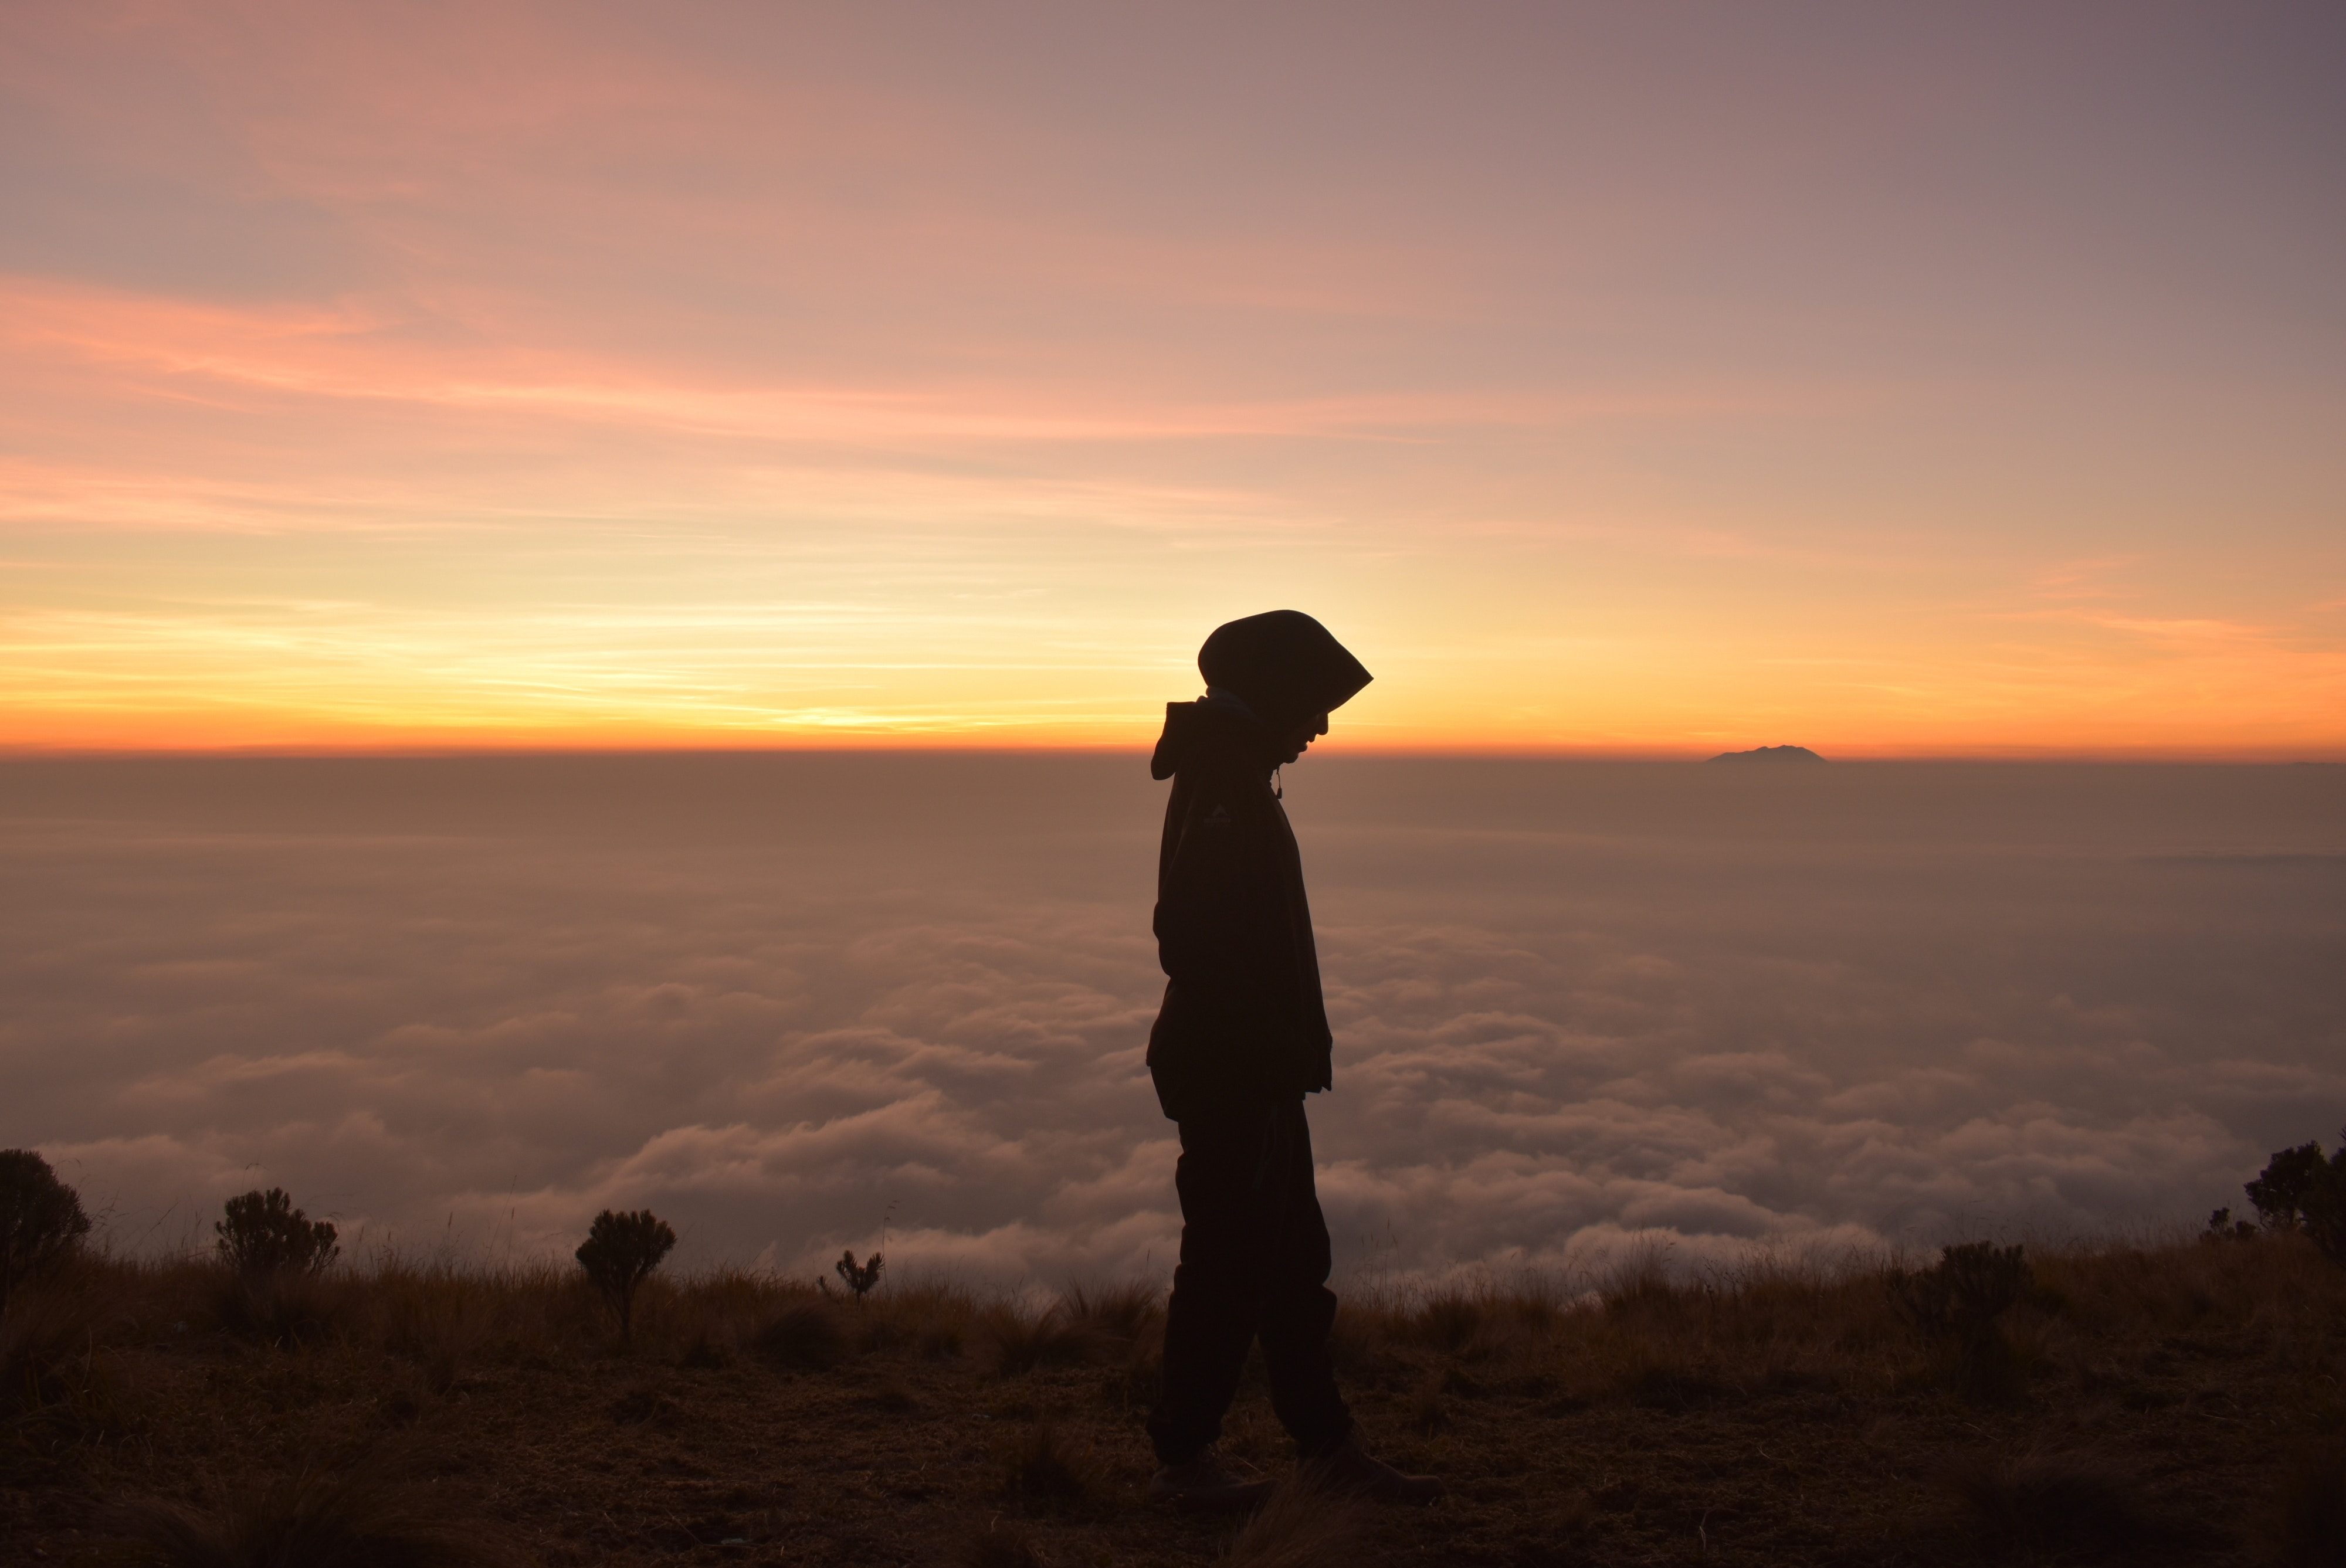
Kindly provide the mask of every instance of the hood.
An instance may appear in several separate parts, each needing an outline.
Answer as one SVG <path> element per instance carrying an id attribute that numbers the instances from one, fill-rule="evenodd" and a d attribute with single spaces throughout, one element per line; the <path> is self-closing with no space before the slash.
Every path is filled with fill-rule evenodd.
<path id="1" fill-rule="evenodd" d="M 1272 753 L 1276 737 L 1240 700 L 1225 694 L 1212 694 L 1195 702 L 1168 702 L 1165 727 L 1151 759 L 1151 774 L 1158 781 L 1168 779 L 1209 750 L 1217 749 L 1260 760 L 1267 771 L 1275 759 Z"/>
<path id="2" fill-rule="evenodd" d="M 1371 673 L 1315 619 L 1296 610 L 1277 610 L 1236 620 L 1216 628 L 1199 650 L 1198 663 L 1209 687 L 1233 693 L 1274 733 L 1338 708 L 1372 681 Z"/>

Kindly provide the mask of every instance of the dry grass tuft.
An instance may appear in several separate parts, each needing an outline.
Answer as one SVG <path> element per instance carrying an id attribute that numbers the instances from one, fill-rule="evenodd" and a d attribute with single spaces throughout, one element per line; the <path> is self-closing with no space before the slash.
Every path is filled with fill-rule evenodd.
<path id="1" fill-rule="evenodd" d="M 1443 1397 L 1443 1378 L 1439 1372 L 1431 1372 L 1419 1380 L 1409 1401 L 1406 1419 L 1408 1429 L 1423 1436 L 1436 1435 L 1451 1424 L 1450 1413 Z"/>
<path id="2" fill-rule="evenodd" d="M 754 1331 L 751 1342 L 758 1354 L 779 1365 L 807 1370 L 829 1369 L 845 1358 L 849 1346 L 848 1326 L 842 1320 L 841 1310 L 821 1300 L 800 1300 L 782 1307 Z"/>
<path id="3" fill-rule="evenodd" d="M 1054 1422 L 1040 1419 L 1030 1424 L 1013 1444 L 1005 1461 L 1003 1492 L 1026 1503 L 1047 1504 L 1077 1502 L 1090 1495 L 1095 1487 L 1086 1457 L 1077 1454 Z"/>
<path id="4" fill-rule="evenodd" d="M 1410 1340 L 1449 1354 L 1467 1352 L 1482 1334 L 1488 1313 L 1485 1302 L 1474 1295 L 1454 1290 L 1430 1296 L 1402 1319 L 1403 1335 Z"/>
<path id="5" fill-rule="evenodd" d="M 1238 1533 L 1221 1560 L 1234 1568 L 1333 1568 L 1352 1563 L 1361 1532 L 1362 1512 L 1357 1501 L 1301 1486 L 1282 1485 Z"/>
<path id="6" fill-rule="evenodd" d="M 1984 1536 L 1996 1545 L 2092 1550 L 2115 1549 L 2138 1543 L 2149 1538 L 2155 1527 L 2138 1484 L 2127 1471 L 2106 1457 L 2088 1452 L 2033 1451 L 2007 1459 L 1981 1458 L 1960 1463 L 1948 1472 L 1948 1481 Z"/>
<path id="7" fill-rule="evenodd" d="M 1103 1359 L 1112 1347 L 1108 1339 L 1090 1325 L 1071 1320 L 1060 1305 L 1037 1313 L 1014 1302 L 1002 1302 L 980 1314 L 979 1326 L 988 1348 L 989 1365 L 1000 1376 L 1013 1376 L 1040 1368 L 1077 1365 Z"/>
<path id="8" fill-rule="evenodd" d="M 1143 1339 L 1161 1325 L 1168 1293 L 1166 1288 L 1142 1279 L 1105 1287 L 1071 1286 L 1057 1306 L 1067 1324 L 1107 1339 L 1130 1343 Z"/>
<path id="9" fill-rule="evenodd" d="M 96 1437 L 118 1425 L 99 1362 L 97 1343 L 102 1321 L 115 1311 L 100 1282 L 85 1270 L 68 1270 L 15 1288 L 0 1311 L 0 1437 L 14 1452 L 56 1458 L 76 1441 Z"/>
<path id="10" fill-rule="evenodd" d="M 210 1511 L 156 1499 L 129 1504 L 118 1512 L 119 1527 L 141 1560 L 161 1568 L 505 1568 L 525 1561 L 488 1522 L 475 1516 L 439 1487 L 412 1480 L 406 1453 L 381 1451 L 341 1471 L 310 1470 L 287 1480 L 238 1492 Z"/>
<path id="11" fill-rule="evenodd" d="M 429 1391 L 444 1395 L 453 1390 L 490 1333 L 491 1291 L 480 1281 L 442 1268 L 428 1271 L 386 1270 L 369 1283 L 364 1294 L 373 1311 L 375 1338 L 384 1349 L 415 1363 Z"/>
<path id="12" fill-rule="evenodd" d="M 352 1325 L 361 1287 L 349 1279 L 301 1270 L 249 1273 L 216 1267 L 211 1272 L 211 1316 L 224 1331 L 278 1348 L 316 1343 Z"/>

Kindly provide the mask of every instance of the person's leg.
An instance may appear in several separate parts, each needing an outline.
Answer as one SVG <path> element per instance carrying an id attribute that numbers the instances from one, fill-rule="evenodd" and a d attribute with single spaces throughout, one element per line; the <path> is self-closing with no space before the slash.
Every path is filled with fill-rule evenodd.
<path id="1" fill-rule="evenodd" d="M 1182 1147 L 1175 1179 L 1184 1218 L 1180 1255 L 1168 1310 L 1162 1391 L 1148 1425 L 1160 1463 L 1184 1465 L 1217 1438 L 1258 1329 L 1269 1280 L 1265 1259 L 1278 1234 L 1283 1184 L 1267 1180 L 1273 1124 L 1270 1107 L 1235 1107 L 1222 1114 L 1178 1123 Z"/>
<path id="2" fill-rule="evenodd" d="M 1271 1140 L 1270 1182 L 1281 1189 L 1276 1207 L 1281 1221 L 1270 1256 L 1264 1259 L 1270 1284 L 1260 1314 L 1260 1330 L 1274 1410 L 1305 1459 L 1314 1458 L 1335 1450 L 1352 1428 L 1352 1418 L 1337 1388 L 1328 1340 L 1339 1303 L 1327 1285 L 1332 1264 L 1330 1239 L 1318 1201 L 1308 1123 L 1300 1100 L 1279 1109 Z"/>

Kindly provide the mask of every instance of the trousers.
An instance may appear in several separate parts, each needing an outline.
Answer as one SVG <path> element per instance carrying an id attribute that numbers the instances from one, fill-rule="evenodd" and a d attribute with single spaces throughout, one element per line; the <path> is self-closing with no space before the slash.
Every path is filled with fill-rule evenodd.
<path id="1" fill-rule="evenodd" d="M 1178 1123 L 1181 1148 L 1175 1179 L 1184 1222 L 1166 1330 L 1162 1394 L 1147 1425 L 1160 1464 L 1183 1464 L 1217 1439 L 1252 1345 L 1260 1339 L 1274 1411 L 1305 1458 L 1336 1448 L 1352 1428 L 1352 1416 L 1336 1386 L 1328 1342 L 1338 1303 L 1326 1283 L 1331 1269 L 1331 1242 L 1316 1194 L 1308 1124 L 1300 1098 L 1224 1108 Z"/>

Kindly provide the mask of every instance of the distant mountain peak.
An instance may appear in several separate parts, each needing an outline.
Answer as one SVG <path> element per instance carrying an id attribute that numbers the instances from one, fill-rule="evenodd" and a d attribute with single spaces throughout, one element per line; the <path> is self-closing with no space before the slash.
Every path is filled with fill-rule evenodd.
<path id="1" fill-rule="evenodd" d="M 1722 753 L 1709 759 L 1714 762 L 1799 763 L 1820 763 L 1826 760 L 1808 748 L 1795 745 L 1765 746 L 1749 750 Z"/>

